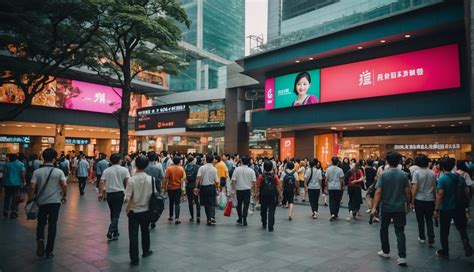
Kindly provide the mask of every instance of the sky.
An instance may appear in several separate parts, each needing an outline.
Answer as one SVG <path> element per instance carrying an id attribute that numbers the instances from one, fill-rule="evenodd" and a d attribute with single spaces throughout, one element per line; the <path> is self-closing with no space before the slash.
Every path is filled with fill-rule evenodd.
<path id="1" fill-rule="evenodd" d="M 245 5 L 245 37 L 252 35 L 259 35 L 263 34 L 264 42 L 266 44 L 267 34 L 267 12 L 268 8 L 267 1 L 269 0 L 246 0 Z M 246 38 L 245 43 L 245 55 L 249 55 L 249 40 L 250 39 Z M 256 46 L 256 42 L 252 41 L 252 47 Z"/>

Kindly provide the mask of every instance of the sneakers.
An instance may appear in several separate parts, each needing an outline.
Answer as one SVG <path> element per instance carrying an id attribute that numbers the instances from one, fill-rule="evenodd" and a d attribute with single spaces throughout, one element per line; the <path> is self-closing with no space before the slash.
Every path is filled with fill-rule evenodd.
<path id="1" fill-rule="evenodd" d="M 144 258 L 149 256 L 153 254 L 153 252 L 154 251 L 150 250 L 147 252 L 142 254 L 142 258 L 143 256 Z"/>
<path id="2" fill-rule="evenodd" d="M 176 219 L 175 222 L 176 225 L 181 224 L 181 221 L 178 219 Z"/>
<path id="3" fill-rule="evenodd" d="M 390 258 L 390 255 L 386 253 L 382 252 L 384 251 L 382 250 L 378 252 L 377 255 L 383 258 L 388 258 L 386 259 Z"/>
<path id="4" fill-rule="evenodd" d="M 269 228 L 268 230 L 269 232 L 273 232 L 275 230 L 273 228 Z"/>
<path id="5" fill-rule="evenodd" d="M 156 227 L 156 223 L 151 223 L 150 226 L 151 229 L 155 229 Z"/>
<path id="6" fill-rule="evenodd" d="M 192 216 L 189 221 L 192 222 L 194 222 L 194 218 Z"/>
<path id="7" fill-rule="evenodd" d="M 370 213 L 371 211 L 371 209 L 368 209 L 367 208 L 366 213 Z"/>
<path id="8" fill-rule="evenodd" d="M 444 250 L 441 249 L 439 250 L 438 250 L 434 253 L 436 253 L 436 256 L 447 259 L 449 259 L 449 254 L 448 254 L 442 251 Z"/>
<path id="9" fill-rule="evenodd" d="M 242 219 L 238 219 L 236 222 L 237 225 L 242 225 Z"/>
<path id="10" fill-rule="evenodd" d="M 118 240 L 120 235 L 118 232 L 114 232 L 113 235 L 113 240 Z"/>
<path id="11" fill-rule="evenodd" d="M 400 266 L 407 266 L 407 263 L 405 258 L 398 258 L 397 260 L 397 264 Z"/>
<path id="12" fill-rule="evenodd" d="M 113 239 L 113 233 L 109 232 L 108 232 L 106 236 L 108 240 L 108 241 L 112 241 Z"/>
<path id="13" fill-rule="evenodd" d="M 331 215 L 330 220 L 332 222 L 336 220 L 336 219 L 335 215 Z"/>
<path id="14" fill-rule="evenodd" d="M 435 242 L 434 238 L 429 238 L 428 241 L 428 246 L 430 247 L 434 247 Z"/>
<path id="15" fill-rule="evenodd" d="M 201 222 L 200 217 L 197 217 L 196 219 L 196 223 L 199 224 Z"/>
<path id="16" fill-rule="evenodd" d="M 312 217 L 314 218 L 312 219 L 318 219 L 319 216 L 318 212 L 314 212 Z"/>
<path id="17" fill-rule="evenodd" d="M 421 243 L 425 243 L 425 240 L 420 238 L 421 237 L 418 237 L 418 241 Z"/>
<path id="18" fill-rule="evenodd" d="M 37 246 L 36 255 L 39 257 L 43 257 L 45 253 L 44 250 L 45 252 L 44 245 L 44 241 L 45 240 L 41 239 L 37 241 Z"/>
<path id="19" fill-rule="evenodd" d="M 244 220 L 242 225 L 244 226 L 248 226 L 248 224 L 246 220 Z"/>
<path id="20" fill-rule="evenodd" d="M 46 259 L 50 259 L 54 257 L 54 254 L 51 252 L 47 252 L 45 256 Z"/>

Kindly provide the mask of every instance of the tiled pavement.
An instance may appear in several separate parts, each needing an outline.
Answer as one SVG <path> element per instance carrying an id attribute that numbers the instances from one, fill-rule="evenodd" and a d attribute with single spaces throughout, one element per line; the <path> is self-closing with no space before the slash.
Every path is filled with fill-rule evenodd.
<path id="1" fill-rule="evenodd" d="M 408 267 L 404 268 L 396 266 L 396 243 L 392 226 L 390 232 L 392 251 L 390 260 L 382 259 L 375 254 L 380 248 L 378 235 L 379 225 L 375 224 L 371 226 L 367 223 L 367 215 L 357 222 L 340 221 L 332 223 L 328 221 L 328 208 L 320 207 L 321 219 L 316 220 L 310 219 L 310 208 L 306 205 L 296 205 L 293 221 L 289 222 L 287 218 L 287 211 L 277 207 L 275 233 L 269 233 L 261 229 L 259 213 L 250 215 L 248 227 L 235 226 L 236 215 L 234 209 L 232 218 L 222 217 L 222 210 L 217 210 L 217 226 L 213 227 L 188 222 L 188 211 L 185 202 L 181 206 L 183 223 L 179 225 L 171 224 L 166 221 L 167 213 L 161 218 L 156 230 L 151 231 L 151 242 L 154 255 L 140 261 L 140 266 L 132 268 L 129 266 L 127 220 L 125 216 L 121 217 L 120 226 L 121 236 L 119 241 L 106 242 L 105 234 L 109 221 L 109 211 L 106 203 L 97 201 L 93 187 L 88 185 L 85 197 L 79 198 L 77 183 L 71 183 L 69 190 L 69 201 L 61 208 L 54 258 L 48 261 L 35 256 L 35 222 L 27 221 L 23 212 L 17 220 L 0 219 L 0 268 L 1 272 L 18 271 L 208 271 L 387 271 L 474 271 L 474 257 L 468 258 L 464 257 L 457 230 L 451 230 L 450 243 L 452 251 L 450 261 L 439 259 L 434 254 L 434 250 L 417 242 L 417 227 L 413 213 L 409 215 L 406 230 L 408 254 Z M 474 222 L 471 222 L 468 232 L 474 241 Z"/>

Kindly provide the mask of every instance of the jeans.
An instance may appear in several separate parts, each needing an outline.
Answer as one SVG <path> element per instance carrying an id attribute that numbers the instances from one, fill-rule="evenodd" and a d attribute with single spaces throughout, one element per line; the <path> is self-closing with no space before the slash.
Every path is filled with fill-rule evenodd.
<path id="1" fill-rule="evenodd" d="M 277 204 L 277 198 L 276 196 L 270 197 L 263 197 L 261 196 L 259 200 L 260 200 L 261 210 L 261 215 L 262 225 L 266 227 L 268 225 L 269 230 L 273 229 L 275 220 L 275 211 Z M 268 211 L 268 215 L 267 217 L 267 213 Z"/>
<path id="2" fill-rule="evenodd" d="M 456 227 L 461 236 L 461 240 L 469 240 L 466 229 L 467 220 L 464 209 L 458 209 L 454 210 L 440 211 L 440 237 L 443 253 L 447 255 L 449 254 L 449 246 L 448 239 L 450 228 L 452 218 L 453 219 Z"/>
<path id="3" fill-rule="evenodd" d="M 96 188 L 99 188 L 99 185 L 102 174 L 96 174 Z"/>
<path id="4" fill-rule="evenodd" d="M 79 186 L 80 194 L 82 195 L 84 194 L 84 190 L 86 186 L 87 178 L 88 177 L 77 177 L 79 182 Z"/>
<path id="5" fill-rule="evenodd" d="M 237 190 L 237 198 L 238 202 L 237 207 L 237 211 L 239 220 L 243 220 L 246 221 L 250 202 L 251 190 L 249 189 L 247 190 Z M 243 205 L 243 211 L 242 208 L 242 203 Z"/>
<path id="6" fill-rule="evenodd" d="M 4 204 L 4 211 L 8 212 L 10 209 L 15 212 L 18 211 L 18 204 L 16 200 L 16 196 L 18 193 L 20 189 L 20 186 L 5 186 L 4 189 L 5 189 Z"/>
<path id="7" fill-rule="evenodd" d="M 201 202 L 205 207 L 205 211 L 208 223 L 211 219 L 215 219 L 215 208 L 216 194 L 216 190 L 214 185 L 209 185 L 205 186 L 201 186 L 200 193 Z"/>
<path id="8" fill-rule="evenodd" d="M 194 219 L 194 207 L 193 203 L 197 204 L 196 205 L 196 217 L 200 218 L 200 208 L 199 197 L 195 195 L 193 191 L 194 187 L 187 187 L 186 189 L 186 193 L 189 207 L 189 211 L 192 219 L 193 217 Z"/>
<path id="9" fill-rule="evenodd" d="M 432 218 L 435 206 L 435 202 L 433 201 L 425 201 L 415 200 L 415 209 L 417 221 L 418 223 L 419 237 L 422 241 L 426 239 L 425 232 L 425 220 L 426 222 L 426 226 L 429 240 L 430 239 L 434 239 L 435 236 L 434 233 L 433 221 Z"/>
<path id="10" fill-rule="evenodd" d="M 179 219 L 180 213 L 181 190 L 182 189 L 177 189 L 175 190 L 168 190 L 169 202 L 169 217 L 171 218 L 173 217 L 174 209 L 175 211 L 175 219 Z"/>
<path id="11" fill-rule="evenodd" d="M 343 192 L 342 190 L 328 190 L 329 198 L 329 202 L 330 214 L 336 216 L 334 217 L 338 217 L 338 213 L 340 208 L 340 203 L 342 198 Z"/>
<path id="12" fill-rule="evenodd" d="M 349 211 L 353 212 L 352 213 L 352 214 L 356 214 L 360 209 L 360 208 L 362 201 L 361 188 L 359 187 L 348 187 L 349 203 L 348 202 Z"/>
<path id="13" fill-rule="evenodd" d="M 113 233 L 116 236 L 118 236 L 118 223 L 123 204 L 124 198 L 124 192 L 122 191 L 120 192 L 115 192 L 107 193 L 107 201 L 110 211 L 110 216 L 111 222 L 109 226 L 108 231 L 109 233 Z"/>
<path id="14" fill-rule="evenodd" d="M 390 252 L 389 237 L 388 230 L 390 223 L 391 219 L 393 219 L 395 231 L 396 237 L 397 235 L 397 240 L 398 254 L 400 258 L 406 258 L 406 238 L 404 232 L 404 228 L 406 224 L 406 212 L 386 212 L 382 211 L 381 217 L 380 240 L 381 238 L 382 249 L 384 253 L 389 254 Z"/>
<path id="15" fill-rule="evenodd" d="M 320 189 L 308 189 L 309 203 L 310 201 L 311 208 L 313 213 L 316 212 L 318 212 L 319 204 L 318 204 L 320 193 Z"/>
<path id="16" fill-rule="evenodd" d="M 53 252 L 56 234 L 57 222 L 60 208 L 61 204 L 59 203 L 52 203 L 50 204 L 40 205 L 39 208 L 37 219 L 38 220 L 36 232 L 36 237 L 37 241 L 40 240 L 44 240 L 45 233 L 45 227 L 48 223 L 48 237 L 45 252 L 49 253 Z"/>
<path id="17" fill-rule="evenodd" d="M 149 252 L 150 248 L 150 238 L 149 227 L 150 221 L 148 215 L 148 211 L 145 212 L 135 213 L 131 210 L 128 215 L 129 220 L 128 224 L 129 232 L 129 241 L 130 241 L 129 245 L 130 249 L 129 250 L 130 258 L 132 262 L 138 262 L 139 257 L 138 242 L 138 232 L 140 227 L 141 235 L 142 249 L 143 253 Z"/>

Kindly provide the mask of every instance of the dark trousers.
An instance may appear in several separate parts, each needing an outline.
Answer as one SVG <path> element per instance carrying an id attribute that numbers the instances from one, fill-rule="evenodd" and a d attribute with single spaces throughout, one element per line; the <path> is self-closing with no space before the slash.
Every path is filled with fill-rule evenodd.
<path id="1" fill-rule="evenodd" d="M 96 174 L 96 188 L 99 188 L 99 185 L 102 174 Z"/>
<path id="2" fill-rule="evenodd" d="M 271 197 L 260 197 L 261 213 L 262 226 L 268 226 L 268 229 L 273 229 L 275 220 L 275 211 L 277 204 L 277 198 L 278 197 L 275 196 Z"/>
<path id="3" fill-rule="evenodd" d="M 10 209 L 15 212 L 18 211 L 18 204 L 16 200 L 16 196 L 18 193 L 20 189 L 20 186 L 5 186 L 4 189 L 5 189 L 4 204 L 4 211 L 10 211 Z"/>
<path id="4" fill-rule="evenodd" d="M 36 237 L 37 241 L 40 240 L 44 240 L 45 233 L 45 227 L 48 223 L 48 237 L 45 252 L 49 253 L 53 252 L 56 234 L 58 216 L 61 203 L 53 203 L 51 204 L 40 205 L 39 208 L 37 219 L 38 220 L 36 232 Z"/>
<path id="5" fill-rule="evenodd" d="M 80 194 L 82 195 L 84 194 L 84 190 L 86 186 L 87 178 L 88 177 L 77 177 L 79 182 L 79 186 Z"/>
<path id="6" fill-rule="evenodd" d="M 429 240 L 430 239 L 434 239 L 435 235 L 434 234 L 433 220 L 432 219 L 435 206 L 435 201 L 425 201 L 415 200 L 415 211 L 418 224 L 419 236 L 420 239 L 424 240 L 426 239 L 425 232 L 425 221 Z"/>
<path id="7" fill-rule="evenodd" d="M 395 231 L 396 237 L 397 235 L 397 240 L 398 254 L 400 258 L 406 258 L 406 238 L 404 232 L 404 228 L 406 224 L 406 212 L 397 212 L 393 213 L 387 212 L 382 211 L 381 217 L 381 221 L 380 236 L 382 247 L 383 252 L 387 254 L 390 253 L 389 237 L 388 230 L 390 223 L 391 219 L 393 219 Z"/>
<path id="8" fill-rule="evenodd" d="M 175 213 L 175 218 L 179 220 L 180 212 L 181 190 L 182 189 L 177 189 L 175 190 L 168 190 L 169 202 L 169 217 L 172 218 L 173 216 L 174 211 Z"/>
<path id="9" fill-rule="evenodd" d="M 467 220 L 464 209 L 455 209 L 457 210 L 440 211 L 440 237 L 442 248 L 444 254 L 449 254 L 449 247 L 448 240 L 451 222 L 451 220 L 454 220 L 456 228 L 457 228 L 461 237 L 461 240 L 469 240 L 466 229 Z"/>
<path id="10" fill-rule="evenodd" d="M 129 221 L 128 225 L 129 231 L 129 250 L 130 258 L 132 262 L 136 262 L 139 260 L 138 239 L 138 232 L 140 227 L 141 234 L 141 238 L 142 248 L 143 253 L 147 253 L 150 249 L 150 239 L 149 226 L 150 222 L 148 216 L 148 211 L 145 212 L 135 213 L 131 210 L 128 215 Z"/>
<path id="11" fill-rule="evenodd" d="M 204 206 L 207 219 L 208 223 L 211 219 L 215 219 L 215 208 L 216 194 L 216 190 L 214 185 L 208 185 L 206 186 L 201 186 L 200 191 L 201 202 Z"/>
<path id="12" fill-rule="evenodd" d="M 359 187 L 348 187 L 349 202 L 348 205 L 349 211 L 350 211 L 354 214 L 356 214 L 360 209 L 360 208 L 362 201 L 361 188 Z"/>
<path id="13" fill-rule="evenodd" d="M 249 189 L 247 190 L 237 190 L 237 198 L 238 202 L 237 207 L 237 211 L 239 220 L 243 220 L 246 221 L 250 202 L 251 190 Z M 242 209 L 243 206 L 243 211 Z"/>
<path id="14" fill-rule="evenodd" d="M 194 207 L 193 203 L 197 204 L 196 205 L 196 217 L 200 218 L 200 208 L 199 197 L 195 195 L 193 191 L 194 187 L 188 187 L 190 188 L 186 188 L 186 193 L 188 202 L 189 210 L 192 219 L 193 217 L 194 219 Z"/>
<path id="15" fill-rule="evenodd" d="M 112 193 L 107 193 L 107 201 L 110 211 L 110 216 L 111 222 L 108 229 L 108 232 L 118 236 L 118 223 L 123 204 L 124 198 L 124 192 L 110 192 Z"/>
<path id="16" fill-rule="evenodd" d="M 318 211 L 319 204 L 318 204 L 320 193 L 320 189 L 308 189 L 309 203 L 310 201 L 311 208 L 313 213 Z"/>
<path id="17" fill-rule="evenodd" d="M 328 190 L 329 198 L 329 206 L 331 215 L 338 217 L 338 213 L 340 208 L 340 203 L 343 195 L 343 191 L 341 190 Z"/>

